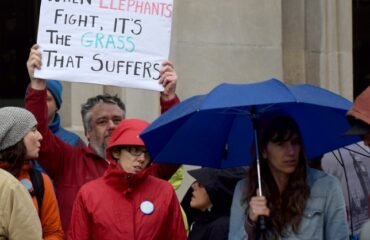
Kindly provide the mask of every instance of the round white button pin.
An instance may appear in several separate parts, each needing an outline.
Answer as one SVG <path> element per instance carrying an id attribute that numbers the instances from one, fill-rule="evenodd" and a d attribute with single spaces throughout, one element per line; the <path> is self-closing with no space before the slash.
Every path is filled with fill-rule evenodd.
<path id="1" fill-rule="evenodd" d="M 26 179 L 23 179 L 20 181 L 25 188 L 29 191 L 31 190 L 33 186 L 32 182 L 28 179 L 24 178 Z"/>
<path id="2" fill-rule="evenodd" d="M 152 213 L 153 213 L 154 209 L 154 206 L 152 202 L 148 201 L 143 201 L 140 205 L 140 209 L 144 214 L 148 215 Z"/>

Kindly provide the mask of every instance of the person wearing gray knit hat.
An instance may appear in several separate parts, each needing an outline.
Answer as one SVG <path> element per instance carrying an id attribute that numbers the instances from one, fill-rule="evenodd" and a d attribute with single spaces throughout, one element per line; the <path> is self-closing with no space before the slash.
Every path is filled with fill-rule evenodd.
<path id="1" fill-rule="evenodd" d="M 42 237 L 45 239 L 56 239 L 60 240 L 64 239 L 64 235 L 63 231 L 57 202 L 51 179 L 45 174 L 39 172 L 33 168 L 33 160 L 39 157 L 39 153 L 41 145 L 42 135 L 37 129 L 38 122 L 32 113 L 25 109 L 17 107 L 5 107 L 0 109 L 0 168 L 8 172 L 18 179 L 23 186 L 28 191 L 34 205 L 35 210 L 37 209 L 39 213 L 39 217 L 37 220 L 41 222 L 42 230 Z M 32 239 L 27 236 L 17 239 Z M 30 217 L 25 215 L 22 217 Z M 0 229 L 0 237 L 2 235 Z M 1 197 L 0 203 L 3 199 Z"/>
<path id="2" fill-rule="evenodd" d="M 37 122 L 35 118 L 32 113 L 25 109 L 17 107 L 4 107 L 0 109 L 0 151 L 1 151 L 9 147 L 14 145 L 20 141 L 31 129 L 37 125 Z"/>
<path id="3" fill-rule="evenodd" d="M 0 109 L 0 167 L 10 172 L 15 175 L 19 172 L 25 160 L 37 158 L 40 148 L 42 137 L 36 128 L 37 122 L 33 114 L 25 109 L 17 107 L 4 107 Z"/>

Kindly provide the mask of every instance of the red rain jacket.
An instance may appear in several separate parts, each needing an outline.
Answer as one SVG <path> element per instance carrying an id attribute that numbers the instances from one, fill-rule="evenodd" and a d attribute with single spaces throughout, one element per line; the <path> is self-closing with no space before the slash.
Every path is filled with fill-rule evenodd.
<path id="1" fill-rule="evenodd" d="M 172 239 L 183 240 L 187 238 L 178 200 L 175 192 L 172 186 L 166 181 L 154 177 L 150 175 L 151 167 L 143 170 L 137 174 L 130 174 L 125 172 L 116 162 L 112 162 L 107 171 L 102 178 L 89 182 L 81 188 L 74 204 L 68 238 L 70 240 L 88 240 L 116 239 L 139 240 L 168 240 Z M 141 208 L 141 204 L 145 201 L 148 201 L 153 204 L 154 209 L 145 215 L 145 209 Z"/>

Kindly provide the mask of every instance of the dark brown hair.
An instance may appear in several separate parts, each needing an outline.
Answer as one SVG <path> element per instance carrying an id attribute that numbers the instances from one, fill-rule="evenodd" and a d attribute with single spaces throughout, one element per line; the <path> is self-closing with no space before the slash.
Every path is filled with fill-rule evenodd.
<path id="1" fill-rule="evenodd" d="M 12 175 L 17 176 L 22 168 L 22 167 L 24 163 L 27 150 L 22 138 L 22 140 L 20 141 L 14 145 L 5 149 L 0 152 L 0 164 L 3 169 L 11 173 Z"/>
<path id="2" fill-rule="evenodd" d="M 285 235 L 288 225 L 292 225 L 292 230 L 297 233 L 304 211 L 307 199 L 310 193 L 310 189 L 306 182 L 306 175 L 307 165 L 299 129 L 295 121 L 291 118 L 287 116 L 279 116 L 273 118 L 265 127 L 260 129 L 259 147 L 260 157 L 260 163 L 262 191 L 268 202 L 267 204 L 270 211 L 270 217 L 266 218 L 267 230 L 262 235 L 263 239 L 278 239 Z M 298 166 L 295 170 L 289 177 L 288 183 L 284 191 L 280 193 L 279 189 L 271 172 L 268 163 L 268 159 L 262 159 L 262 150 L 265 149 L 269 141 L 278 142 L 290 140 L 297 133 L 301 144 L 301 149 Z M 248 179 L 248 185 L 246 191 L 246 197 L 245 201 L 249 202 L 256 193 L 258 187 L 257 180 L 257 167 L 256 160 L 249 170 Z"/>

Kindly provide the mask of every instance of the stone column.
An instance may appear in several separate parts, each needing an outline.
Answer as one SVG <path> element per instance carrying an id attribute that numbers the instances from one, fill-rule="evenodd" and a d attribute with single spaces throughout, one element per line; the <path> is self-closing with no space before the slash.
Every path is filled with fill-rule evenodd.
<path id="1" fill-rule="evenodd" d="M 349 99 L 352 99 L 353 79 L 352 44 L 352 1 L 344 0 L 285 0 L 283 3 L 283 24 L 284 68 L 284 77 L 286 81 L 294 83 L 303 82 L 311 83 L 328 89 L 338 93 Z"/>

